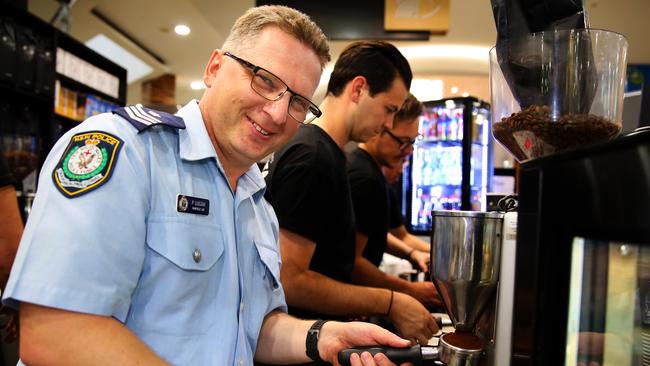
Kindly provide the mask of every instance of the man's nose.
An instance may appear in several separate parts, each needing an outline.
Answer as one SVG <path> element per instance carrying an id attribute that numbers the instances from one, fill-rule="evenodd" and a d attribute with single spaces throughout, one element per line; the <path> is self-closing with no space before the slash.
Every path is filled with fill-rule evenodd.
<path id="1" fill-rule="evenodd" d="M 393 127 L 394 117 L 395 116 L 391 115 L 386 118 L 386 119 L 383 126 L 388 129 L 391 130 L 392 130 Z"/>
<path id="2" fill-rule="evenodd" d="M 290 93 L 286 93 L 278 99 L 274 101 L 267 101 L 263 109 L 267 113 L 271 116 L 274 123 L 281 124 L 285 123 L 288 117 L 288 108 L 290 101 L 291 97 Z"/>

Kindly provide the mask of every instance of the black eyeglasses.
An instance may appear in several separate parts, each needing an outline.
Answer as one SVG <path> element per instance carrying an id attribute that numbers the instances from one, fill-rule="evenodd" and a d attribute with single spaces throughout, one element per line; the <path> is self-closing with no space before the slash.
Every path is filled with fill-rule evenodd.
<path id="1" fill-rule="evenodd" d="M 307 124 L 311 122 L 316 118 L 321 116 L 322 112 L 313 102 L 290 89 L 286 83 L 269 71 L 253 64 L 228 52 L 224 52 L 224 55 L 228 56 L 239 62 L 239 63 L 252 71 L 253 75 L 250 86 L 257 94 L 270 101 L 277 101 L 288 91 L 291 95 L 290 101 L 288 107 L 288 114 L 295 120 L 300 123 Z"/>
<path id="2" fill-rule="evenodd" d="M 399 150 L 402 151 L 412 145 L 417 141 L 417 137 L 413 139 L 411 139 L 407 137 L 399 137 L 394 134 L 389 130 L 385 128 L 384 128 L 383 132 L 387 133 L 390 137 L 394 139 L 399 145 Z"/>

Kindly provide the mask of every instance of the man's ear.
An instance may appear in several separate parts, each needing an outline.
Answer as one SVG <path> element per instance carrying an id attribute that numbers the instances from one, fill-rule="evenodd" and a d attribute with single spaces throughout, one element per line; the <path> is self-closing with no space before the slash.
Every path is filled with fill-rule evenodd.
<path id="1" fill-rule="evenodd" d="M 212 54 L 206 66 L 204 73 L 204 81 L 205 85 L 209 88 L 213 83 L 213 81 L 220 68 L 222 59 L 222 54 L 219 49 L 215 49 Z"/>
<path id="2" fill-rule="evenodd" d="M 362 94 L 366 88 L 368 84 L 366 78 L 362 76 L 357 76 L 350 81 L 350 97 L 353 102 L 357 103 L 360 99 Z"/>

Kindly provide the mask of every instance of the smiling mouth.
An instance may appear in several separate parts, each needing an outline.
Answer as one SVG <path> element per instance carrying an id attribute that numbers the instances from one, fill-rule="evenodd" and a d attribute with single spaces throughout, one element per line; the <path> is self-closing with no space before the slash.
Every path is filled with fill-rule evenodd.
<path id="1" fill-rule="evenodd" d="M 263 135 L 265 136 L 269 136 L 270 134 L 269 132 L 265 130 L 260 126 L 257 123 L 253 122 L 252 123 L 255 129 Z"/>

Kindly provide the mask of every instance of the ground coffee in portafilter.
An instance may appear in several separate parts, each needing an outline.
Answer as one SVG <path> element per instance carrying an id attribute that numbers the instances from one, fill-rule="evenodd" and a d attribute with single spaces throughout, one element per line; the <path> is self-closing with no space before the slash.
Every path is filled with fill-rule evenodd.
<path id="1" fill-rule="evenodd" d="M 565 114 L 552 119 L 549 106 L 530 106 L 521 111 L 504 118 L 500 122 L 493 125 L 493 136 L 504 146 L 520 161 L 528 160 L 571 149 L 588 144 L 608 140 L 618 135 L 621 126 L 605 118 L 590 114 Z"/>
<path id="2" fill-rule="evenodd" d="M 481 341 L 477 336 L 472 333 L 468 332 L 455 332 L 451 333 L 445 334 L 443 339 L 445 343 L 462 349 L 469 350 L 478 350 L 482 349 L 483 345 Z"/>

